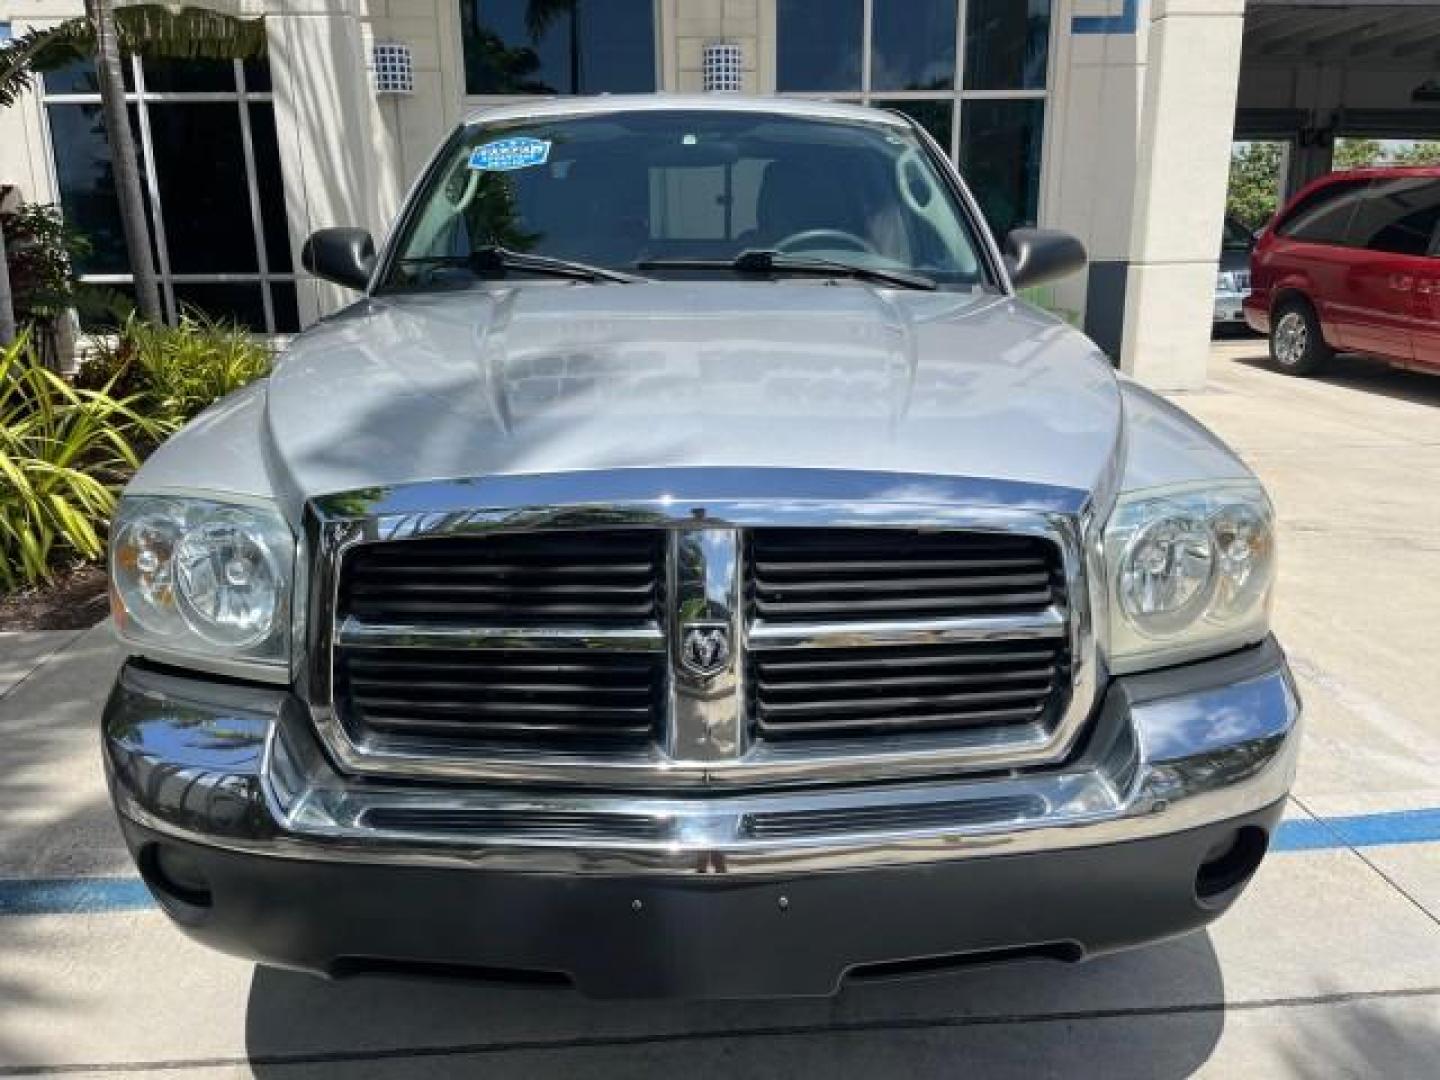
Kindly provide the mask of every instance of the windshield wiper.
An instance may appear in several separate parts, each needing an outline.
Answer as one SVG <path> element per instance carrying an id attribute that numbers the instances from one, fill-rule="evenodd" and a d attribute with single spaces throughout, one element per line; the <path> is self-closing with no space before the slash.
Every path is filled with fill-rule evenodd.
<path id="1" fill-rule="evenodd" d="M 507 270 L 516 270 L 595 282 L 632 283 L 647 280 L 640 276 L 585 263 L 516 251 L 499 245 L 488 245 L 474 249 L 469 255 L 449 255 L 402 257 L 397 261 L 406 265 L 431 265 L 464 267 L 481 276 L 502 273 Z"/>
<path id="2" fill-rule="evenodd" d="M 727 269 L 744 274 L 796 274 L 846 277 L 911 289 L 934 290 L 939 287 L 933 279 L 915 272 L 867 267 L 821 257 L 789 254 L 769 249 L 744 250 L 731 260 L 691 258 L 650 259 L 637 262 L 634 267 L 639 270 L 673 269 L 678 270 L 704 270 Z"/>

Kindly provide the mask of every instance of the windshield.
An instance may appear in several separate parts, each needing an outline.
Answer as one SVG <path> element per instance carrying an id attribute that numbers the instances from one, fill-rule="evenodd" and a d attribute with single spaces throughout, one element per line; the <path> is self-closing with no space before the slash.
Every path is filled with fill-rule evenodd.
<path id="1" fill-rule="evenodd" d="M 729 264 L 745 251 L 774 251 L 792 259 L 824 260 L 867 269 L 917 272 L 941 285 L 972 286 L 985 280 L 967 218 L 913 133 L 892 123 L 793 117 L 763 113 L 677 110 L 624 112 L 476 125 L 462 131 L 433 171 L 399 240 L 386 285 L 398 289 L 449 288 L 495 274 L 495 261 L 476 257 L 496 248 L 657 276 L 728 276 L 737 272 Z M 670 260 L 685 260 L 686 267 L 663 267 Z"/>

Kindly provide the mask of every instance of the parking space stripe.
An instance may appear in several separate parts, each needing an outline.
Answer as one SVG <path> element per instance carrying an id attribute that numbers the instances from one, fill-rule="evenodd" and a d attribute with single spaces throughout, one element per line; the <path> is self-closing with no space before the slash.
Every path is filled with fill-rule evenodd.
<path id="1" fill-rule="evenodd" d="M 66 879 L 0 880 L 0 915 L 52 915 L 105 913 L 145 909 L 154 906 L 154 900 L 141 880 L 132 876 Z"/>
<path id="2" fill-rule="evenodd" d="M 1440 841 L 1440 807 L 1416 810 L 1312 819 L 1296 819 L 1283 822 L 1272 840 L 1271 851 L 1301 851 L 1340 847 L 1360 847 Z"/>
<path id="3" fill-rule="evenodd" d="M 1417 843 L 1440 842 L 1440 807 L 1414 810 L 1318 819 L 1302 818 L 1282 822 L 1271 842 L 1271 852 L 1285 853 Z M 145 885 L 136 877 L 92 877 L 65 879 L 0 879 L 0 916 L 100 914 L 150 909 L 155 903 Z"/>

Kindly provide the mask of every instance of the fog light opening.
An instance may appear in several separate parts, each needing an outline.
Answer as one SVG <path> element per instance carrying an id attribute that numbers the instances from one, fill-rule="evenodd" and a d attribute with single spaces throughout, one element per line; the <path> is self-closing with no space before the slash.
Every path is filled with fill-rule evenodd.
<path id="1" fill-rule="evenodd" d="M 1268 845 L 1268 833 L 1258 826 L 1244 826 L 1211 847 L 1204 857 L 1196 875 L 1195 890 L 1197 898 L 1202 904 L 1212 905 L 1225 901 L 1253 875 L 1265 855 Z"/>
<path id="2" fill-rule="evenodd" d="M 160 902 L 178 916 L 196 917 L 213 905 L 211 886 L 196 860 L 185 850 L 173 845 L 161 843 L 148 845 L 137 861 L 142 877 Z"/>

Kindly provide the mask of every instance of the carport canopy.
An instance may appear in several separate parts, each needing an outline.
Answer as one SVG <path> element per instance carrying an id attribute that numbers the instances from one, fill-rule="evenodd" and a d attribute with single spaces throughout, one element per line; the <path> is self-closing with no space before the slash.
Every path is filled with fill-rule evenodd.
<path id="1" fill-rule="evenodd" d="M 1288 190 L 1330 170 L 1334 138 L 1344 136 L 1405 140 L 1440 139 L 1440 6 L 1432 0 L 1390 0 L 1382 3 L 1329 0 L 1249 0 L 1246 11 L 1242 60 L 1235 129 L 1235 140 L 1283 140 L 1291 143 Z"/>

